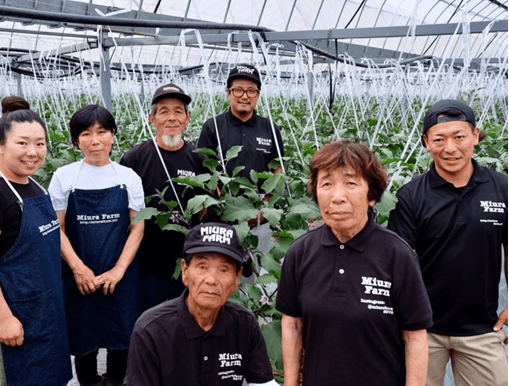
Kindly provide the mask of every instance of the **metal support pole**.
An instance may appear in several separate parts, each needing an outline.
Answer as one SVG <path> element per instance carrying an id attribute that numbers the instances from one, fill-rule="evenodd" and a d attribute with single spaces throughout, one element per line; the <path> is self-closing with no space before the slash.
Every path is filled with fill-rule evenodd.
<path id="1" fill-rule="evenodd" d="M 102 43 L 107 37 L 109 33 L 102 31 L 101 41 L 100 48 L 101 52 L 100 69 L 100 86 L 101 94 L 103 101 L 104 105 L 111 113 L 112 109 L 111 86 L 110 61 L 109 52 L 109 48 L 104 46 Z"/>
<path id="2" fill-rule="evenodd" d="M 19 96 L 23 96 L 23 92 L 21 78 L 21 74 L 19 73 L 15 73 L 16 78 L 17 82 L 17 90 L 18 88 L 17 95 Z"/>

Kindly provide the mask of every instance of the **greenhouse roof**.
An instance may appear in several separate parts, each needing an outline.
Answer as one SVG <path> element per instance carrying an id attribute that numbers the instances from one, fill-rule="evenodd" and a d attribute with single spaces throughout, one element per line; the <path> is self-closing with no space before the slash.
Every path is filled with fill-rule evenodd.
<path id="1" fill-rule="evenodd" d="M 329 58 L 346 57 L 358 63 L 367 58 L 379 64 L 391 59 L 405 59 L 423 56 L 441 59 L 454 59 L 454 64 L 477 63 L 489 57 L 492 65 L 505 66 L 507 61 L 507 0 L 426 0 L 416 1 L 394 0 L 348 0 L 341 2 L 334 0 L 164 0 L 94 0 L 84 1 L 38 0 L 17 0 L 14 6 L 0 5 L 0 42 L 2 58 L 13 68 L 30 67 L 36 62 L 74 58 L 87 61 L 98 61 L 101 43 L 115 49 L 111 56 L 112 62 L 145 66 L 172 65 L 184 67 L 213 62 L 253 61 L 253 49 L 261 48 L 259 41 L 266 41 L 265 48 L 269 54 L 278 53 L 282 61 L 287 57 L 291 61 L 299 47 L 314 48 L 315 62 Z M 103 28 L 109 35 L 99 37 L 99 28 L 92 18 L 104 20 L 149 21 L 145 26 L 111 25 Z M 198 35 L 194 30 L 196 24 L 187 24 L 172 28 L 161 27 L 166 22 L 208 22 Z M 78 22 L 72 20 L 72 14 L 91 18 Z M 30 13 L 22 17 L 9 11 L 23 10 Z M 49 16 L 68 20 L 51 20 Z M 159 23 L 161 28 L 151 27 Z"/>

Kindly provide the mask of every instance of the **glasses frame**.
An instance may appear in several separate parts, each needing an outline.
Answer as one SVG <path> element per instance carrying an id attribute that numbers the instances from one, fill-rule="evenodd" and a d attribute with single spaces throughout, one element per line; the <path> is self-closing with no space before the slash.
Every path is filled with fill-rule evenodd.
<path id="1" fill-rule="evenodd" d="M 261 90 L 257 89 L 248 89 L 246 90 L 242 88 L 238 87 L 235 88 L 231 87 L 227 89 L 227 90 L 231 92 L 235 97 L 239 98 L 243 96 L 245 94 L 250 98 L 254 98 L 258 96 Z M 250 92 L 252 94 L 254 91 L 254 94 L 250 96 Z M 240 95 L 239 92 L 243 92 Z"/>

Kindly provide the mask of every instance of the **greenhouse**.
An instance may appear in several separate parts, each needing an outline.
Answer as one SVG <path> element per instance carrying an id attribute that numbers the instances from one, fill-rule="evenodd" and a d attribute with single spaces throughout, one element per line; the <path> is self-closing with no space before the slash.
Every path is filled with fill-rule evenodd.
<path id="1" fill-rule="evenodd" d="M 57 170 L 85 158 L 70 130 L 70 119 L 77 110 L 91 104 L 103 106 L 113 115 L 117 129 L 110 155 L 111 160 L 127 166 L 122 157 L 136 145 L 157 138 L 151 107 L 162 85 L 173 84 L 182 90 L 176 92 L 190 97 L 190 119 L 183 134 L 184 141 L 196 147 L 208 123 L 219 140 L 219 117 L 231 107 L 230 74 L 239 64 L 255 69 L 257 89 L 256 115 L 267 118 L 275 143 L 273 158 L 264 171 L 247 170 L 249 165 L 239 163 L 242 147 L 203 149 L 194 152 L 206 159 L 200 172 L 171 174 L 158 150 L 164 169 L 165 189 L 145 198 L 147 207 L 139 210 L 133 223 L 157 224 L 163 235 L 176 233 L 187 234 L 203 211 L 216 214 L 214 218 L 233 225 L 251 264 L 252 276 L 243 278 L 229 300 L 246 306 L 256 317 L 265 340 L 274 378 L 281 385 L 285 380 L 281 344 L 282 312 L 275 307 L 283 261 L 290 245 L 310 230 L 327 223 L 319 206 L 308 192 L 309 163 L 316 151 L 332 141 L 347 139 L 368 145 L 388 173 L 386 190 L 374 207 L 376 222 L 385 228 L 398 201 L 396 194 L 403 186 L 428 172 L 435 157 L 423 143 L 423 121 L 429 108 L 442 99 L 460 100 L 472 108 L 481 139 L 472 152 L 477 165 L 504 175 L 507 187 L 508 147 L 508 0 L 316 0 L 20 0 L 0 2 L 0 98 L 22 96 L 47 125 L 45 163 L 32 174 L 37 183 L 53 192 L 50 184 Z M 185 189 L 184 194 L 198 189 L 203 193 L 181 204 L 182 197 L 165 202 L 166 192 Z M 508 306 L 506 278 L 501 272 L 497 315 Z M 449 360 L 443 386 L 454 386 L 455 381 Z M 180 262 L 171 267 L 175 278 L 180 275 Z M 150 200 L 159 200 L 164 209 L 151 207 Z M 103 349 L 99 354 L 100 366 L 106 366 Z M 79 385 L 75 372 L 68 385 Z M 505 215 L 504 228 L 507 232 L 507 211 L 499 207 Z M 249 96 L 249 90 L 241 89 L 242 98 Z M 498 204 L 491 198 L 489 206 L 496 209 Z M 464 110 L 461 120 L 471 122 Z M 227 165 L 241 165 L 231 171 Z"/>

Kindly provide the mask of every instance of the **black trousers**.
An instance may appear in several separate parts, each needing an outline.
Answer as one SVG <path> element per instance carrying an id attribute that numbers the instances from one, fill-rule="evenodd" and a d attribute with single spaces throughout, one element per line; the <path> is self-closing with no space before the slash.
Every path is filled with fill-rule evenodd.
<path id="1" fill-rule="evenodd" d="M 82 356 L 75 356 L 75 368 L 79 383 L 83 385 L 93 384 L 99 382 L 102 378 L 97 372 L 97 361 L 98 349 Z M 107 372 L 104 376 L 111 379 L 116 380 L 124 379 L 126 373 L 128 350 L 115 350 L 107 349 Z"/>

